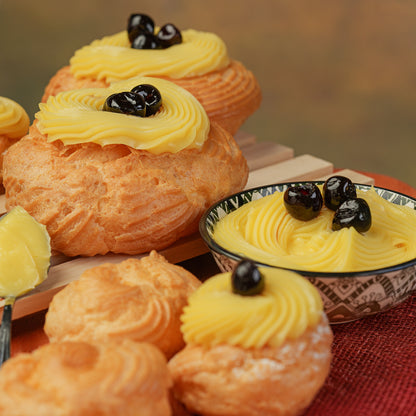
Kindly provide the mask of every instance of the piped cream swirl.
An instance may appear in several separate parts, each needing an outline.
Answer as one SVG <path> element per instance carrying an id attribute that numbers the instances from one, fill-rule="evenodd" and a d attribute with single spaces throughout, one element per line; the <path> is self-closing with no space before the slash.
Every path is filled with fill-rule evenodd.
<path id="1" fill-rule="evenodd" d="M 225 68 L 229 63 L 227 51 L 225 44 L 218 36 L 212 33 L 196 31 L 191 29 L 182 31 L 183 42 L 165 49 L 155 50 L 131 49 L 126 30 L 122 32 L 96 40 L 76 51 L 70 61 L 71 71 L 76 78 L 89 77 L 110 82 L 117 80 L 127 79 L 136 76 L 166 76 L 172 78 L 182 78 L 203 75 L 207 73 Z"/>
<path id="2" fill-rule="evenodd" d="M 373 189 L 366 191 L 357 190 L 357 196 L 365 199 L 369 205 L 372 215 L 372 226 L 368 232 L 361 234 L 352 227 L 333 232 L 331 228 L 334 212 L 324 207 L 319 216 L 309 221 L 296 220 L 287 211 L 283 202 L 283 192 L 278 192 L 247 204 L 227 215 L 218 222 L 214 230 L 214 237 L 217 243 L 230 251 L 239 253 L 263 263 L 292 269 L 327 272 L 343 272 L 372 270 L 397 264 L 416 258 L 415 228 L 416 230 L 416 211 L 409 207 L 396 205 L 384 199 Z"/>
<path id="3" fill-rule="evenodd" d="M 25 110 L 18 104 L 14 101 L 10 99 L 4 97 L 0 97 L 0 134 L 8 137 L 12 139 L 19 139 L 25 135 L 28 131 L 29 126 L 30 122 L 29 117 Z"/>
<path id="4" fill-rule="evenodd" d="M 207 114 L 199 102 L 187 91 L 173 83 L 162 79 L 146 77 L 136 77 L 131 79 L 114 83 L 108 88 L 85 89 L 66 91 L 50 97 L 46 103 L 40 105 L 40 110 L 35 116 L 39 123 L 39 130 L 46 135 L 48 141 L 61 140 L 65 145 L 90 142 L 102 145 L 117 144 L 123 144 L 138 149 L 147 150 L 156 154 L 167 152 L 174 153 L 186 148 L 200 148 L 206 140 L 210 128 L 210 124 Z M 128 91 L 140 84 L 151 84 L 158 88 L 162 97 L 162 106 L 158 113 L 149 117 L 140 117 L 104 111 L 101 111 L 107 97 L 116 92 Z"/>
<path id="5" fill-rule="evenodd" d="M 190 296 L 181 318 L 183 324 L 181 328 L 186 343 L 210 346 L 221 344 L 237 345 L 246 348 L 260 348 L 264 346 L 279 346 L 287 339 L 295 339 L 304 333 L 307 328 L 315 327 L 321 318 L 323 308 L 321 299 L 315 287 L 304 278 L 292 272 L 268 268 L 259 268 L 265 276 L 265 288 L 261 294 L 254 296 L 243 296 L 232 293 L 231 282 L 231 273 L 222 273 L 207 280 Z"/>

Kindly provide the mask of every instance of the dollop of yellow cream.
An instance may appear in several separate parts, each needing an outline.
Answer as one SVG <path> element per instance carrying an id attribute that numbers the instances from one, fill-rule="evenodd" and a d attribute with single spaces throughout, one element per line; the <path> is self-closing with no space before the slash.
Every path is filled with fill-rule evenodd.
<path id="1" fill-rule="evenodd" d="M 306 329 L 315 327 L 321 319 L 323 308 L 322 301 L 317 290 L 311 283 L 301 276 L 293 272 L 268 268 L 260 268 L 260 272 L 265 276 L 265 287 L 261 294 L 253 296 L 241 296 L 232 292 L 231 279 L 231 273 L 222 273 L 207 280 L 191 295 L 181 317 L 182 323 L 181 329 L 186 343 L 208 346 L 227 344 L 239 346 L 246 348 L 260 348 L 265 346 L 278 347 L 287 339 L 295 339 L 304 333 Z"/>
<path id="2" fill-rule="evenodd" d="M 117 144 L 123 144 L 138 149 L 146 150 L 156 154 L 167 152 L 175 153 L 186 148 L 200 148 L 207 138 L 210 127 L 209 119 L 203 107 L 195 97 L 186 90 L 167 80 L 147 77 L 137 77 L 113 83 L 109 88 L 84 89 L 62 92 L 54 96 L 49 97 L 46 103 L 40 105 L 40 110 L 35 116 L 39 123 L 39 130 L 46 135 L 48 141 L 61 140 L 65 145 L 90 142 L 102 145 Z M 160 91 L 162 98 L 162 105 L 160 110 L 154 115 L 147 117 L 141 117 L 105 111 L 102 108 L 108 96 L 114 93 L 129 91 L 139 84 L 150 84 L 154 86 Z"/>
<path id="3" fill-rule="evenodd" d="M 246 204 L 221 219 L 215 226 L 213 235 L 217 243 L 230 251 L 238 253 L 263 263 L 293 269 L 326 272 L 345 272 L 373 270 L 402 263 L 416 257 L 416 211 L 410 207 L 397 205 L 382 198 L 372 187 L 369 191 L 357 190 L 357 196 L 365 199 L 369 205 L 372 216 L 372 226 L 366 233 L 359 233 L 352 227 L 335 231 L 331 229 L 334 212 L 324 207 L 318 217 L 309 221 L 301 221 L 294 218 L 287 212 L 283 200 L 283 192 L 278 192 Z"/>
<path id="4" fill-rule="evenodd" d="M 43 281 L 47 276 L 51 254 L 50 239 L 45 226 L 39 223 L 22 208 L 17 206 L 0 219 L 0 297 L 15 296 L 19 296 L 32 289 Z"/>
<path id="5" fill-rule="evenodd" d="M 29 117 L 25 110 L 18 104 L 14 101 L 5 97 L 0 97 L 0 134 L 8 137 L 12 139 L 19 139 L 25 135 L 28 131 L 29 126 L 30 122 Z"/>
<path id="6" fill-rule="evenodd" d="M 107 36 L 77 50 L 70 60 L 71 72 L 76 78 L 89 77 L 110 82 L 117 80 L 127 79 L 136 76 L 164 76 L 172 78 L 182 78 L 203 75 L 207 73 L 225 68 L 229 63 L 227 49 L 223 41 L 216 34 L 198 31 L 190 29 L 182 31 L 182 43 L 161 50 L 135 49 L 131 48 L 126 31 L 120 32 L 111 36 Z"/>

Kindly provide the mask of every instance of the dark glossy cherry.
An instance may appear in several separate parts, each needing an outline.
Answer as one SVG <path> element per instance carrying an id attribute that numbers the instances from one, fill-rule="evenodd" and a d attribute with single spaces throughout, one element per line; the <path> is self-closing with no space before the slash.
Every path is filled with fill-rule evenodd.
<path id="1" fill-rule="evenodd" d="M 170 23 L 168 23 L 161 27 L 158 33 L 157 32 L 157 36 L 161 43 L 163 48 L 167 48 L 176 44 L 178 44 L 182 43 L 182 36 L 180 30 L 174 25 Z"/>
<path id="2" fill-rule="evenodd" d="M 290 187 L 284 192 L 284 204 L 288 212 L 296 219 L 306 221 L 310 220 L 318 216 L 322 207 L 323 203 L 322 195 L 318 187 L 312 183 L 307 183 Z"/>
<path id="3" fill-rule="evenodd" d="M 144 99 L 146 106 L 146 117 L 157 113 L 161 106 L 162 102 L 162 98 L 160 92 L 157 88 L 152 85 L 148 84 L 140 84 L 132 89 L 131 91 L 137 94 L 140 94 Z"/>
<path id="4" fill-rule="evenodd" d="M 138 49 L 160 49 L 163 47 L 162 46 L 159 40 L 154 34 L 150 33 L 146 33 L 142 32 L 142 33 L 138 34 L 133 40 L 131 44 L 131 48 Z"/>
<path id="5" fill-rule="evenodd" d="M 121 92 L 109 96 L 104 104 L 103 109 L 105 111 L 107 111 L 131 115 L 144 117 L 146 114 L 146 107 L 144 98 L 140 95 L 132 92 Z"/>
<path id="6" fill-rule="evenodd" d="M 355 198 L 356 196 L 356 190 L 355 186 L 349 178 L 342 176 L 335 175 L 327 179 L 323 187 L 323 194 L 325 205 L 330 209 L 335 211 L 341 204 L 343 202 L 348 199 Z"/>
<path id="7" fill-rule="evenodd" d="M 127 29 L 128 36 L 131 43 L 140 33 L 145 32 L 154 34 L 154 27 L 155 27 L 153 19 L 149 16 L 145 14 L 131 14 L 128 21 Z"/>
<path id="8" fill-rule="evenodd" d="M 243 260 L 238 263 L 231 276 L 232 291 L 237 294 L 245 296 L 251 296 L 259 294 L 263 291 L 264 287 L 264 277 L 257 267 L 252 261 L 248 260 Z"/>
<path id="9" fill-rule="evenodd" d="M 332 230 L 337 231 L 344 228 L 354 227 L 357 231 L 362 233 L 367 231 L 370 229 L 372 221 L 370 208 L 365 200 L 361 198 L 352 198 L 354 199 L 349 199 L 343 202 L 335 212 L 332 225 Z"/>

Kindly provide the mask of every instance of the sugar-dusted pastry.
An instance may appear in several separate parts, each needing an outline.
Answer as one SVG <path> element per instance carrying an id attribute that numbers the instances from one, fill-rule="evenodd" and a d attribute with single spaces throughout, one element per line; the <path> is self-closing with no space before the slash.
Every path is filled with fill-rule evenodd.
<path id="1" fill-rule="evenodd" d="M 330 368 L 332 333 L 322 307 L 322 302 L 315 287 L 301 276 L 292 272 L 268 268 L 256 268 L 250 261 L 242 261 L 232 273 L 220 274 L 209 279 L 189 298 L 189 305 L 184 309 L 182 329 L 187 346 L 171 359 L 168 365 L 174 381 L 173 391 L 176 398 L 184 404 L 190 412 L 202 415 L 218 416 L 297 415 L 309 405 L 327 377 Z"/>
<path id="2" fill-rule="evenodd" d="M 0 185 L 1 187 L 2 177 L 3 155 L 4 151 L 21 138 L 28 132 L 30 120 L 25 110 L 17 102 L 5 97 L 0 97 Z"/>
<path id="3" fill-rule="evenodd" d="M 136 76 L 145 76 L 160 77 L 171 80 L 189 91 L 201 102 L 211 120 L 217 122 L 228 131 L 234 134 L 248 117 L 257 110 L 261 102 L 261 93 L 259 85 L 253 74 L 241 63 L 229 57 L 224 42 L 216 34 L 189 29 L 180 31 L 171 23 L 155 29 L 153 20 L 147 15 L 132 15 L 126 30 L 94 41 L 90 44 L 76 51 L 70 61 L 70 65 L 59 70 L 46 87 L 43 101 L 61 91 L 77 88 L 107 86 L 113 81 L 126 79 Z M 160 37 L 165 38 L 162 46 Z M 166 45 L 168 36 L 170 44 Z"/>
<path id="4" fill-rule="evenodd" d="M 169 263 L 164 257 L 153 251 L 149 255 L 139 259 L 129 259 L 117 264 L 104 264 L 85 271 L 79 279 L 72 282 L 54 296 L 50 304 L 45 320 L 45 332 L 51 342 L 73 340 L 98 341 L 119 341 L 125 338 L 155 344 L 169 358 L 183 347 L 184 343 L 180 327 L 180 316 L 189 296 L 200 285 L 200 281 L 192 274 L 180 266 Z"/>
<path id="5" fill-rule="evenodd" d="M 108 252 L 136 254 L 165 248 L 180 238 L 196 231 L 200 217 L 210 204 L 244 187 L 248 176 L 247 163 L 232 136 L 217 124 L 210 122 L 203 107 L 189 92 L 169 81 L 157 78 L 140 77 L 112 84 L 109 88 L 74 90 L 60 93 L 41 105 L 29 133 L 7 152 L 4 161 L 4 182 L 7 209 L 19 204 L 48 229 L 53 249 L 69 256 L 104 254 Z M 161 95 L 161 105 L 155 114 L 145 117 L 116 112 L 119 101 L 126 105 L 125 95 L 130 96 L 132 88 L 151 84 Z"/>
<path id="6" fill-rule="evenodd" d="M 91 344 L 83 342 L 64 342 L 47 344 L 38 348 L 31 353 L 24 353 L 16 356 L 5 362 L 0 370 L 0 414 L 11 416 L 53 415 L 66 416 L 88 416 L 92 415 L 109 416 L 136 416 L 140 410 L 139 414 L 145 416 L 170 416 L 169 391 L 171 380 L 167 367 L 166 359 L 160 351 L 151 344 L 123 340 L 116 343 L 107 343 Z"/>

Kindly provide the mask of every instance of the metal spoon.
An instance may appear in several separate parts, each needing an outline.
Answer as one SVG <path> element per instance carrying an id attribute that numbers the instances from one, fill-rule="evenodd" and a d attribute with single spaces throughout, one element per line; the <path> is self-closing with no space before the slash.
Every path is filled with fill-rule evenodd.
<path id="1" fill-rule="evenodd" d="M 11 337 L 12 315 L 12 311 L 14 303 L 16 298 L 12 296 L 4 298 L 4 306 L 2 320 L 0 328 L 0 366 L 7 360 L 10 358 L 11 352 Z"/>

